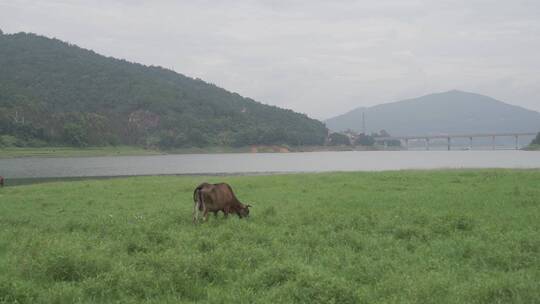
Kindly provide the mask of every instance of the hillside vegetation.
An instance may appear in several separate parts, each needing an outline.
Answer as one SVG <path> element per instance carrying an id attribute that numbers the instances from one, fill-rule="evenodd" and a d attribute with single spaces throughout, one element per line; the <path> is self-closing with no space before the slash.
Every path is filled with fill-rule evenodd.
<path id="1" fill-rule="evenodd" d="M 327 133 L 325 126 L 320 122 L 298 113 L 273 106 L 265 105 L 197 79 L 193 79 L 163 68 L 138 64 L 103 56 L 61 41 L 27 33 L 9 34 L 0 34 L 0 146 L 35 146 L 57 144 L 77 146 L 123 144 L 167 148 L 216 146 L 240 146 L 259 144 L 316 145 L 323 143 Z"/>
<path id="2" fill-rule="evenodd" d="M 314 174 L 226 177 L 142 177 L 50 183 L 0 188 L 0 303 L 355 303 L 537 303 L 540 298 L 540 201 L 540 170 L 457 170 L 443 171 Z M 192 189 L 202 181 L 230 183 L 240 200 L 253 205 L 249 219 L 210 217 L 207 223 L 192 225 Z"/>
<path id="3" fill-rule="evenodd" d="M 526 150 L 533 150 L 537 151 L 540 150 L 540 131 L 537 135 L 525 149 Z"/>
<path id="4" fill-rule="evenodd" d="M 349 129 L 362 132 L 362 113 L 364 113 L 366 122 L 366 133 L 378 132 L 383 129 L 396 136 L 444 134 L 482 133 L 535 132 L 540 131 L 540 113 L 502 102 L 487 96 L 454 90 L 447 92 L 432 94 L 416 98 L 378 105 L 366 108 L 359 108 L 339 116 L 326 120 L 327 125 L 330 130 L 340 131 Z"/>

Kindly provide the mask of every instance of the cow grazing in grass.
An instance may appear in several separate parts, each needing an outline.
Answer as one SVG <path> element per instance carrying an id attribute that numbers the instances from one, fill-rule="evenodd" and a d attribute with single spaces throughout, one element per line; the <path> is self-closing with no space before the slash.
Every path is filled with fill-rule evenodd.
<path id="1" fill-rule="evenodd" d="M 0 177 L 0 187 L 3 187 L 4 185 L 4 179 L 1 175 Z"/>
<path id="2" fill-rule="evenodd" d="M 196 187 L 193 194 L 194 205 L 193 216 L 193 222 L 198 222 L 199 212 L 203 212 L 203 220 L 207 221 L 208 212 L 213 212 L 216 216 L 219 211 L 224 212 L 226 218 L 229 213 L 237 214 L 240 218 L 249 216 L 249 209 L 250 205 L 242 204 L 236 197 L 231 187 L 225 183 L 211 184 L 207 183 L 203 183 Z"/>

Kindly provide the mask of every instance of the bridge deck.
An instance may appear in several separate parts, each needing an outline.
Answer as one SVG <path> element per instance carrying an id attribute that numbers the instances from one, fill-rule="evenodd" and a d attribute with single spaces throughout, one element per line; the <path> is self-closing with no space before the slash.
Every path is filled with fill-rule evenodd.
<path id="1" fill-rule="evenodd" d="M 487 137 L 503 137 L 526 136 L 536 136 L 538 133 L 525 132 L 521 133 L 483 133 L 463 134 L 429 135 L 407 136 L 400 136 L 378 137 L 373 138 L 378 141 L 391 140 L 398 140 L 427 139 L 437 139 L 460 138 L 464 138 Z"/>

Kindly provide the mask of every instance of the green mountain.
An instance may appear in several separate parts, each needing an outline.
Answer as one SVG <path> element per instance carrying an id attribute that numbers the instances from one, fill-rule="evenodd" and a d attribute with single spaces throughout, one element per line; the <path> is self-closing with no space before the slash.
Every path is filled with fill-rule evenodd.
<path id="1" fill-rule="evenodd" d="M 366 108 L 358 108 L 342 115 L 326 120 L 326 124 L 329 129 L 339 131 L 349 129 L 362 132 L 362 113 L 364 113 L 367 133 L 377 132 L 381 130 L 385 130 L 392 135 L 422 135 L 506 132 L 540 132 L 540 113 L 504 103 L 489 97 L 477 94 L 454 90 L 447 92 L 427 95 L 422 97 L 384 104 Z"/>
<path id="2" fill-rule="evenodd" d="M 5 34 L 0 33 L 0 137 L 4 144 L 27 145 L 66 144 L 78 146 L 120 144 L 169 147 L 204 146 L 212 145 L 237 146 L 261 144 L 318 145 L 323 143 L 327 133 L 326 127 L 320 122 L 293 111 L 262 104 L 198 79 L 194 79 L 160 67 L 142 65 L 100 55 L 88 50 L 54 39 L 27 33 Z"/>

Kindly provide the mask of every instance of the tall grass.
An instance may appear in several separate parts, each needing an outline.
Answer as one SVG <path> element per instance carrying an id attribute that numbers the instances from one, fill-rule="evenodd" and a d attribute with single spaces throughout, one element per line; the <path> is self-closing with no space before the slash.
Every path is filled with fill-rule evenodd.
<path id="1" fill-rule="evenodd" d="M 469 170 L 451 171 L 310 174 L 270 176 L 210 177 L 144 177 L 52 183 L 0 188 L 0 302 L 13 303 L 420 303 L 539 303 L 540 292 L 540 171 Z M 231 183 L 240 200 L 254 205 L 249 219 L 210 217 L 208 222 L 198 225 L 191 223 L 192 189 L 202 181 Z"/>

